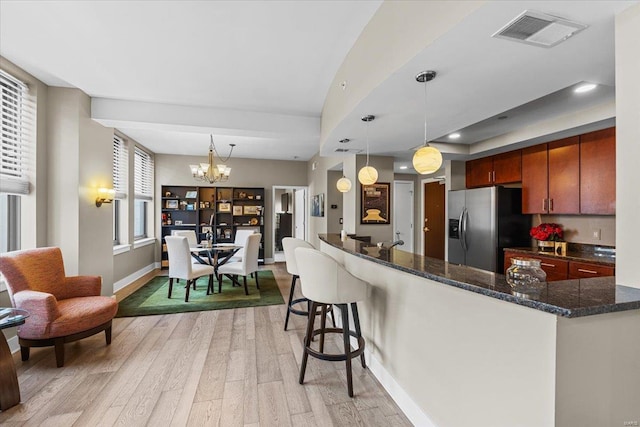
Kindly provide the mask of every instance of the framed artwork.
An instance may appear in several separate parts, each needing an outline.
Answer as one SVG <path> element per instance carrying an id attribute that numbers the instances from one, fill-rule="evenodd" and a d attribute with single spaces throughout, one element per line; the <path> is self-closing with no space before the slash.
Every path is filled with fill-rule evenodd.
<path id="1" fill-rule="evenodd" d="M 186 198 L 196 198 L 197 196 L 197 192 L 195 191 L 187 191 L 185 197 Z"/>
<path id="2" fill-rule="evenodd" d="M 166 203 L 165 208 L 168 209 L 178 209 L 179 207 L 179 205 L 178 200 L 166 200 Z"/>
<path id="3" fill-rule="evenodd" d="M 247 215 L 257 215 L 260 213 L 259 210 L 260 206 L 244 206 L 244 214 Z"/>
<path id="4" fill-rule="evenodd" d="M 212 232 L 212 227 L 210 226 L 203 226 L 201 230 L 202 235 L 203 234 L 210 233 Z"/>
<path id="5" fill-rule="evenodd" d="M 313 196 L 312 201 L 311 212 L 311 216 L 320 217 L 324 217 L 324 193 L 319 193 L 321 194 L 315 195 Z"/>
<path id="6" fill-rule="evenodd" d="M 233 206 L 233 215 L 243 215 L 243 207 L 241 206 L 235 205 L 237 206 Z"/>
<path id="7" fill-rule="evenodd" d="M 221 212 L 231 212 L 231 204 L 229 203 L 220 203 L 218 207 L 218 211 Z"/>
<path id="8" fill-rule="evenodd" d="M 361 185 L 361 224 L 390 224 L 390 183 L 376 183 L 372 185 Z"/>

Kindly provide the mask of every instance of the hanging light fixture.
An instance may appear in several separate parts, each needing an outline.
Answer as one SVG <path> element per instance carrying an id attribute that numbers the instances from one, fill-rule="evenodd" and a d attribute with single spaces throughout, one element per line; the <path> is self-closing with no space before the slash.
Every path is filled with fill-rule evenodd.
<path id="1" fill-rule="evenodd" d="M 352 185 L 352 184 L 350 180 L 344 176 L 338 180 L 336 184 L 337 190 L 343 193 L 347 192 L 351 189 Z"/>
<path id="2" fill-rule="evenodd" d="M 372 185 L 377 181 L 378 177 L 378 171 L 373 167 L 369 165 L 369 146 L 368 131 L 369 123 L 375 119 L 375 116 L 371 115 L 368 115 L 361 118 L 361 120 L 367 123 L 366 132 L 366 151 L 367 149 L 366 165 L 359 170 L 358 177 L 359 182 L 363 185 Z"/>
<path id="3" fill-rule="evenodd" d="M 425 110 L 424 133 L 424 146 L 419 149 L 414 153 L 413 160 L 413 165 L 416 171 L 420 174 L 430 174 L 436 172 L 441 167 L 443 159 L 440 151 L 433 147 L 429 146 L 427 136 L 427 107 L 426 84 L 437 76 L 435 71 L 423 71 L 416 76 L 416 80 L 421 83 L 424 83 L 425 99 Z"/>
<path id="4" fill-rule="evenodd" d="M 208 155 L 208 163 L 201 163 L 198 165 L 190 165 L 192 175 L 195 179 L 212 184 L 216 182 L 224 182 L 229 179 L 231 168 L 221 163 L 221 164 L 216 165 L 215 156 L 219 157 L 221 162 L 227 162 L 231 156 L 235 144 L 229 144 L 231 147 L 229 154 L 225 159 L 222 160 L 216 149 L 214 144 L 212 135 L 210 135 L 210 143 Z"/>

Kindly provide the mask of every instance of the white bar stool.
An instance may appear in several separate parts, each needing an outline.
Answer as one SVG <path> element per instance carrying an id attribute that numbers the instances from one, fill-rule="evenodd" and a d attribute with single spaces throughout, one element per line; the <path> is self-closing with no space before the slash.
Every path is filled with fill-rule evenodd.
<path id="1" fill-rule="evenodd" d="M 284 325 L 284 329 L 286 332 L 288 325 L 289 317 L 291 313 L 303 316 L 308 316 L 309 300 L 306 298 L 293 299 L 296 281 L 299 277 L 298 269 L 295 254 L 295 249 L 301 247 L 313 249 L 313 245 L 301 239 L 288 237 L 281 239 L 285 257 L 287 272 L 292 275 L 292 279 L 288 303 L 288 307 Z M 294 305 L 300 303 L 307 303 L 307 311 L 295 308 Z"/>
<path id="2" fill-rule="evenodd" d="M 322 360 L 346 362 L 348 395 L 353 398 L 353 391 L 351 359 L 360 356 L 362 367 L 366 368 L 364 356 L 365 341 L 362 336 L 356 302 L 366 299 L 368 283 L 352 275 L 341 265 L 331 257 L 317 250 L 302 247 L 295 250 L 296 261 L 301 282 L 303 295 L 311 301 L 300 374 L 299 383 L 303 385 L 308 357 L 310 355 Z M 343 334 L 344 354 L 332 354 L 324 353 L 324 333 L 339 333 Z M 340 309 L 342 316 L 342 328 L 326 328 L 326 312 L 328 304 L 333 304 Z M 313 330 L 318 307 L 321 307 L 321 325 L 320 329 Z M 319 351 L 311 347 L 312 337 L 320 335 Z M 349 304 L 353 315 L 355 331 L 349 330 Z M 358 340 L 358 348 L 352 351 L 350 343 L 350 335 Z"/>

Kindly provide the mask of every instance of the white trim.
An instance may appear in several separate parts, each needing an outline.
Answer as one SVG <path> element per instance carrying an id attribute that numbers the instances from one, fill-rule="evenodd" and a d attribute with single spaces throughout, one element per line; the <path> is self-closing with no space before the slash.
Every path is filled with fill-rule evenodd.
<path id="1" fill-rule="evenodd" d="M 148 237 L 146 238 L 140 239 L 134 242 L 134 246 L 133 244 L 134 249 L 136 249 L 153 244 L 155 244 L 156 240 L 155 237 Z"/>
<path id="2" fill-rule="evenodd" d="M 396 188 L 396 184 L 410 184 L 411 200 L 410 213 L 411 219 L 410 217 L 411 229 L 410 235 L 412 251 L 410 252 L 416 253 L 415 248 L 416 244 L 415 239 L 416 228 L 417 228 L 415 221 L 415 186 L 414 181 L 408 180 L 393 180 L 393 198 L 397 193 Z M 396 229 L 396 208 L 395 198 L 393 201 L 393 214 L 394 218 L 393 227 L 393 236 L 392 240 L 397 240 Z"/>
<path id="3" fill-rule="evenodd" d="M 368 368 L 411 422 L 414 426 L 431 427 L 438 427 L 429 418 L 396 381 L 393 377 L 375 357 L 365 348 L 365 355 Z"/>
<path id="4" fill-rule="evenodd" d="M 131 244 L 123 244 L 121 245 L 117 245 L 113 246 L 113 255 L 116 255 L 131 251 Z"/>
<path id="5" fill-rule="evenodd" d="M 123 289 L 142 277 L 146 274 L 152 271 L 157 268 L 160 268 L 160 262 L 149 264 L 149 265 L 133 273 L 118 281 L 113 284 L 113 291 L 114 293 Z"/>
<path id="6" fill-rule="evenodd" d="M 17 335 L 7 339 L 7 342 L 11 353 L 14 354 L 18 352 L 20 348 L 18 336 Z"/>

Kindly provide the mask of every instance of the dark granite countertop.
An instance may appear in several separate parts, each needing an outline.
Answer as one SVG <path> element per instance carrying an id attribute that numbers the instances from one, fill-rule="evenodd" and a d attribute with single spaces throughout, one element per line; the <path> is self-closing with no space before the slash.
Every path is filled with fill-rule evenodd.
<path id="1" fill-rule="evenodd" d="M 343 242 L 338 234 L 322 234 L 318 237 L 327 244 L 364 259 L 402 271 L 455 287 L 531 308 L 569 318 L 586 316 L 621 311 L 640 309 L 640 289 L 615 284 L 615 277 L 606 277 L 549 282 L 539 295 L 525 295 L 513 293 L 504 275 L 450 263 L 440 260 L 421 256 L 394 248 L 390 250 L 348 238 Z"/>
<path id="2" fill-rule="evenodd" d="M 521 247 L 519 248 L 506 248 L 503 250 L 508 251 L 541 256 L 546 256 L 563 260 L 584 262 L 594 264 L 598 264 L 615 267 L 615 255 L 605 254 L 601 254 L 590 252 L 574 251 L 570 250 L 563 256 L 548 252 L 539 251 L 536 247 Z"/>

